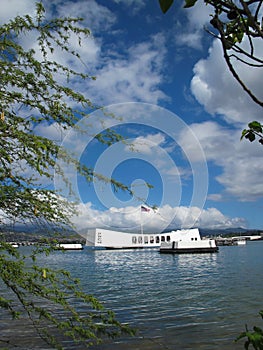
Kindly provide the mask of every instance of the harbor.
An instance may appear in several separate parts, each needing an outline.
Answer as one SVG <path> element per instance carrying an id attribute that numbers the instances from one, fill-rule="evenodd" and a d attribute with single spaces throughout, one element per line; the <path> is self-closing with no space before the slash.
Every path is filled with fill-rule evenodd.
<path id="1" fill-rule="evenodd" d="M 218 254 L 160 254 L 153 249 L 113 250 L 95 250 L 87 246 L 82 250 L 69 252 L 53 251 L 48 257 L 44 254 L 39 257 L 39 263 L 54 268 L 68 270 L 74 278 L 80 279 L 84 291 L 98 298 L 107 309 L 113 310 L 120 321 L 138 329 L 135 337 L 124 337 L 114 340 L 107 340 L 105 344 L 91 347 L 91 350 L 172 350 L 176 349 L 207 350 L 244 350 L 244 341 L 235 342 L 236 337 L 247 327 L 251 329 L 255 326 L 262 327 L 262 320 L 257 314 L 262 308 L 263 268 L 262 252 L 263 248 L 263 240 L 248 241 L 244 247 L 222 246 Z M 5 313 L 1 312 L 0 321 L 1 338 L 5 338 L 13 332 L 13 338 L 21 350 L 36 349 L 46 349 L 39 339 L 21 324 L 13 328 L 12 321 L 5 318 Z M 84 349 L 65 340 L 63 350 Z M 20 246 L 21 252 L 30 254 L 32 247 Z"/>

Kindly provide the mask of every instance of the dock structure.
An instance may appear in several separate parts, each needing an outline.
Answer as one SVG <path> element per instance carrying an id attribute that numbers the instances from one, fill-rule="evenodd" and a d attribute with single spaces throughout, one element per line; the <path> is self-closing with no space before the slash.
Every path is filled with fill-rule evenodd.
<path id="1" fill-rule="evenodd" d="M 228 246 L 237 245 L 237 242 L 242 241 L 240 240 L 247 241 L 251 241 L 262 240 L 263 238 L 261 235 L 253 235 L 251 236 L 247 235 L 241 236 L 223 237 L 220 236 L 215 238 L 217 246 Z"/>
<path id="2" fill-rule="evenodd" d="M 236 240 L 241 238 L 244 239 L 251 241 L 258 240 L 262 240 L 263 238 L 263 236 L 259 235 L 243 235 L 241 236 L 235 236 L 231 238 L 234 240 Z"/>

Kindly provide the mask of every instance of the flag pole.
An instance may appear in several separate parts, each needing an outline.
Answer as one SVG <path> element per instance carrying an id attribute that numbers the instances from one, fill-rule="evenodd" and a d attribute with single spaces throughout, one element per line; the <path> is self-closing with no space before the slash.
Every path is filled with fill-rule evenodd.
<path id="1" fill-rule="evenodd" d="M 142 216 L 142 212 L 149 212 L 150 210 L 150 209 L 146 207 L 141 205 L 140 210 L 141 214 L 139 215 L 141 215 L 140 220 L 141 218 L 141 234 L 143 234 L 143 227 Z"/>
<path id="2" fill-rule="evenodd" d="M 142 216 L 142 209 L 140 206 L 140 222 L 141 230 L 141 234 L 143 234 L 143 229 Z"/>

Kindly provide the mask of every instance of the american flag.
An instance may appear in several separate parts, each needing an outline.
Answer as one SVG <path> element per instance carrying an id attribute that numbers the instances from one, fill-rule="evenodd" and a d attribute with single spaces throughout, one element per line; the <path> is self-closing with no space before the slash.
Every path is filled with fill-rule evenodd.
<path id="1" fill-rule="evenodd" d="M 141 206 L 141 211 L 144 212 L 149 212 L 150 210 L 151 209 L 144 207 L 146 206 Z"/>

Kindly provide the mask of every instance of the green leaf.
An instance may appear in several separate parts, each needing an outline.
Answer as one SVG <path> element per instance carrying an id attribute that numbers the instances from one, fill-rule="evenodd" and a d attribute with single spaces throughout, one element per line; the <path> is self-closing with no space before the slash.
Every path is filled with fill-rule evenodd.
<path id="1" fill-rule="evenodd" d="M 198 0 L 185 0 L 185 3 L 184 8 L 189 8 L 194 6 L 197 1 Z"/>
<path id="2" fill-rule="evenodd" d="M 240 137 L 241 141 L 249 131 L 250 130 L 244 129 L 242 132 L 241 139 Z"/>
<path id="3" fill-rule="evenodd" d="M 256 326 L 254 326 L 253 329 L 257 334 L 258 335 L 260 335 L 262 337 L 263 332 L 261 328 Z"/>
<path id="4" fill-rule="evenodd" d="M 159 0 L 160 7 L 163 13 L 166 13 L 169 9 L 173 3 L 173 0 Z"/>
<path id="5" fill-rule="evenodd" d="M 229 50 L 232 48 L 235 43 L 235 41 L 232 36 L 228 36 L 225 41 L 224 44 L 226 49 Z"/>
<path id="6" fill-rule="evenodd" d="M 249 131 L 245 137 L 247 139 L 251 142 L 253 142 L 255 140 L 255 136 L 253 132 L 251 131 Z"/>
<path id="7" fill-rule="evenodd" d="M 241 43 L 241 41 L 242 41 L 244 36 L 244 32 L 243 31 L 239 31 L 238 33 L 237 31 L 236 38 L 237 42 Z"/>
<path id="8" fill-rule="evenodd" d="M 254 121 L 252 122 L 251 122 L 248 124 L 249 128 L 255 131 L 255 132 L 262 133 L 263 131 L 262 126 L 259 122 L 255 121 Z"/>

